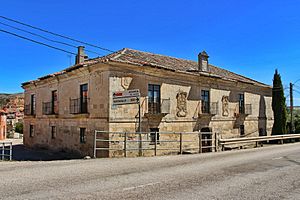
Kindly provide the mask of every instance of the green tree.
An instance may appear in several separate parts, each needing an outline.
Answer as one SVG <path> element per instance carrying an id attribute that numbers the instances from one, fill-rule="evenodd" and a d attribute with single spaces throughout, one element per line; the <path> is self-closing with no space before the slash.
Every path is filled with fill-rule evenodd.
<path id="1" fill-rule="evenodd" d="M 23 123 L 18 122 L 17 124 L 16 122 L 15 128 L 15 132 L 23 134 Z"/>
<path id="2" fill-rule="evenodd" d="M 287 119 L 287 114 L 285 100 L 284 94 L 284 90 L 282 84 L 281 77 L 276 68 L 273 80 L 272 97 L 272 108 L 274 115 L 274 122 L 272 130 L 272 135 L 276 135 L 285 134 L 287 133 L 286 127 Z"/>

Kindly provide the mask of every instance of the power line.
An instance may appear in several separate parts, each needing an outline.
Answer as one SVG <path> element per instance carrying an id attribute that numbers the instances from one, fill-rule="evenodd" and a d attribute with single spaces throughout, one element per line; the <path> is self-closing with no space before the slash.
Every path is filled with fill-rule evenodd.
<path id="1" fill-rule="evenodd" d="M 71 47 L 78 48 L 77 46 L 73 45 L 63 42 L 51 39 L 50 39 L 39 34 L 34 33 L 20 28 L 14 26 L 1 22 L 0 23 L 1 24 L 3 25 L 14 29 L 17 30 L 33 35 L 39 37 L 48 41 L 61 44 Z M 93 53 L 99 55 L 103 55 L 96 52 L 88 50 L 84 50 L 87 52 Z"/>
<path id="2" fill-rule="evenodd" d="M 296 80 L 293 84 L 294 86 L 299 80 L 300 82 L 300 79 Z"/>
<path id="3" fill-rule="evenodd" d="M 46 46 L 50 48 L 52 48 L 66 53 L 74 55 L 78 55 L 77 54 L 63 49 L 49 45 L 35 40 L 25 37 L 19 35 L 8 31 L 6 31 L 2 29 L 0 29 L 0 31 L 14 36 L 21 38 L 25 40 L 27 40 L 41 45 Z"/>
<path id="4" fill-rule="evenodd" d="M 298 92 L 296 93 L 300 94 L 300 91 L 294 89 L 293 91 Z"/>
<path id="5" fill-rule="evenodd" d="M 0 18 L 20 24 L 24 26 L 25 26 L 50 34 L 66 39 L 76 42 L 80 43 L 93 47 L 98 48 L 102 50 L 107 51 L 112 53 L 116 51 L 113 51 L 109 49 L 102 47 L 89 43 L 79 40 L 72 38 L 68 36 L 63 35 L 56 33 L 40 28 L 24 23 L 7 17 L 1 16 L 0 17 Z"/>
<path id="6" fill-rule="evenodd" d="M 300 89 L 300 86 L 298 86 L 294 84 L 295 87 L 299 89 Z"/>

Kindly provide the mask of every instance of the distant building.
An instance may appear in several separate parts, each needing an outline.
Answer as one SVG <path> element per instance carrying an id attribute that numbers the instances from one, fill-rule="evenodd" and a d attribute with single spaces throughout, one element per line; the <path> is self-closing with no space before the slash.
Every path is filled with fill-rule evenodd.
<path id="1" fill-rule="evenodd" d="M 208 55 L 204 51 L 198 55 L 198 62 L 139 51 L 126 48 L 106 56 L 94 59 L 87 60 L 82 48 L 80 46 L 76 64 L 62 71 L 42 77 L 34 81 L 30 81 L 22 84 L 25 91 L 25 109 L 24 144 L 29 147 L 43 147 L 58 150 L 64 149 L 79 152 L 83 155 L 93 155 L 94 130 L 117 131 L 138 131 L 138 105 L 117 106 L 112 104 L 112 92 L 133 89 L 139 89 L 141 93 L 141 108 L 142 118 L 141 127 L 142 131 L 173 131 L 178 132 L 189 131 L 218 132 L 224 138 L 248 136 L 270 135 L 273 122 L 273 113 L 271 108 L 272 90 L 270 86 L 209 64 Z M 108 151 L 101 155 L 105 157 L 119 156 L 123 151 Z M 102 145 L 110 148 L 114 144 L 104 143 Z M 150 135 L 148 139 L 152 140 L 154 136 Z M 104 138 L 110 139 L 107 134 Z M 163 135 L 158 139 L 163 140 Z"/>
<path id="2" fill-rule="evenodd" d="M 3 109 L 7 114 L 7 133 L 14 133 L 14 131 L 16 123 L 23 123 L 24 113 L 24 95 L 22 94 L 18 94 L 14 95 L 10 95 L 8 101 L 3 108 Z"/>
<path id="3" fill-rule="evenodd" d="M 0 110 L 0 140 L 2 140 L 6 139 L 6 128 L 7 130 L 6 123 L 6 114 L 4 110 Z"/>

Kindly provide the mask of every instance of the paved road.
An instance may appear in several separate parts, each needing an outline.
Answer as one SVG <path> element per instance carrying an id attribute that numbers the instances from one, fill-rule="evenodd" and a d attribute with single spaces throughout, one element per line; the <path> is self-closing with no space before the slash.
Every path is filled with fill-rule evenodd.
<path id="1" fill-rule="evenodd" d="M 120 199 L 219 199 L 273 199 L 300 199 L 300 143 L 279 145 L 264 148 L 197 155 L 169 156 L 165 157 L 83 160 L 54 161 L 32 162 L 0 162 L 0 178 L 1 182 L 0 193 L 0 199 Z"/>

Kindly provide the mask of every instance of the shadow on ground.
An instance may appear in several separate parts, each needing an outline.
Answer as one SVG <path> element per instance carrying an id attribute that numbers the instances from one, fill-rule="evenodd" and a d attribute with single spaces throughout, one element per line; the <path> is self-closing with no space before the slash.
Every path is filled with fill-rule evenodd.
<path id="1" fill-rule="evenodd" d="M 17 144 L 13 145 L 13 155 L 12 159 L 16 161 L 47 161 L 62 160 L 79 159 L 83 158 L 81 156 L 67 152 L 55 152 L 44 149 L 31 149 L 27 148 L 22 144 Z"/>

